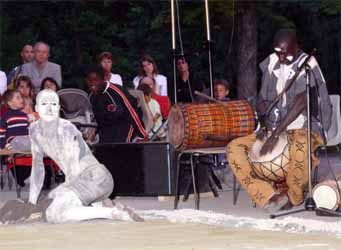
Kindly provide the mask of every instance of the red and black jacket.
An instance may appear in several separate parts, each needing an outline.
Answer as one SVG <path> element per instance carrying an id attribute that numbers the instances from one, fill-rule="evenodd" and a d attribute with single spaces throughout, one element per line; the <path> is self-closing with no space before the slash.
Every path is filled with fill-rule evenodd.
<path id="1" fill-rule="evenodd" d="M 141 121 L 140 116 L 140 112 L 138 108 L 136 99 L 133 97 L 119 85 L 113 84 L 108 82 L 104 90 L 100 94 L 96 95 L 90 94 L 90 100 L 98 127 L 99 139 L 99 143 L 122 142 L 131 142 L 135 137 L 139 137 L 142 140 L 147 140 L 147 134 Z"/>

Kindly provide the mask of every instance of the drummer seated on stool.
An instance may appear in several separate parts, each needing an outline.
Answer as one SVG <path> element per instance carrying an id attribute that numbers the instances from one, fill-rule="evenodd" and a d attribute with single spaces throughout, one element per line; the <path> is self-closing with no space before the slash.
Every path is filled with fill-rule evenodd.
<path id="1" fill-rule="evenodd" d="M 263 74 L 262 79 L 262 85 L 259 94 L 257 108 L 264 125 L 268 129 L 260 129 L 257 133 L 238 138 L 229 143 L 227 147 L 227 159 L 239 182 L 256 204 L 270 212 L 288 208 L 293 205 L 300 205 L 304 199 L 304 189 L 308 183 L 308 154 L 307 138 L 306 95 L 305 91 L 307 80 L 304 70 L 298 74 L 296 79 L 293 77 L 308 56 L 300 48 L 297 42 L 296 31 L 285 29 L 278 32 L 275 36 L 273 45 L 274 53 L 265 59 L 260 65 Z M 308 63 L 311 75 L 310 80 L 311 92 L 315 95 L 311 98 L 312 115 L 311 152 L 323 144 L 322 136 L 323 134 L 319 124 L 322 124 L 325 130 L 329 129 L 331 116 L 331 105 L 325 81 L 315 57 L 311 57 Z M 259 157 L 270 156 L 273 152 L 278 151 L 278 147 L 288 148 L 288 161 L 287 165 L 276 164 L 271 160 L 258 165 Z M 268 110 L 269 106 L 282 92 L 284 93 L 277 103 L 274 109 Z M 312 167 L 316 167 L 319 161 L 315 154 L 311 153 L 312 160 Z M 290 88 L 286 92 L 282 91 L 290 79 L 294 79 Z M 287 147 L 278 144 L 287 139 Z M 285 155 L 281 155 L 282 160 L 287 157 Z M 279 157 L 273 155 L 274 159 Z"/>

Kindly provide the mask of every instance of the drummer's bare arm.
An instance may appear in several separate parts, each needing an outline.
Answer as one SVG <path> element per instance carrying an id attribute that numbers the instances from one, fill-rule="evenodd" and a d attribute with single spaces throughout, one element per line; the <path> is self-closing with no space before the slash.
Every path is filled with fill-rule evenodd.
<path id="1" fill-rule="evenodd" d="M 260 94 L 257 101 L 257 105 L 256 110 L 258 118 L 258 122 L 260 123 L 260 128 L 257 132 L 256 135 L 257 139 L 262 140 L 266 134 L 267 131 L 266 128 L 264 120 L 264 118 L 266 111 L 266 107 L 264 99 Z"/>
<path id="2" fill-rule="evenodd" d="M 288 125 L 290 125 L 306 108 L 306 96 L 304 91 L 296 96 L 295 100 L 291 108 L 290 107 L 290 111 L 284 119 L 279 125 L 273 132 L 272 134 L 267 140 L 264 144 L 260 152 L 260 155 L 264 155 L 267 153 L 272 151 L 278 139 L 279 135 L 287 129 Z"/>
<path id="3" fill-rule="evenodd" d="M 266 110 L 266 107 L 264 99 L 260 94 L 257 101 L 257 111 L 259 115 L 261 115 L 265 114 Z"/>

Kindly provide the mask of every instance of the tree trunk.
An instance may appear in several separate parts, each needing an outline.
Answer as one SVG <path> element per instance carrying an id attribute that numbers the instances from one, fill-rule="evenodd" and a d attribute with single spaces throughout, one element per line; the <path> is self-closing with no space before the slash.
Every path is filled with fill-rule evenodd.
<path id="1" fill-rule="evenodd" d="M 235 53 L 233 53 L 233 49 L 232 49 L 235 43 L 234 42 L 233 33 L 229 33 L 231 34 L 226 34 L 226 42 L 227 40 L 229 45 L 226 52 L 226 60 L 225 58 L 226 64 L 226 78 L 229 83 L 233 83 L 234 82 L 233 75 L 233 60 Z"/>
<path id="2" fill-rule="evenodd" d="M 80 41 L 79 37 L 78 24 L 78 13 L 77 8 L 78 10 L 78 3 L 74 3 L 72 9 L 72 30 L 74 46 L 75 50 L 74 49 L 74 54 L 76 62 L 76 65 L 79 66 L 83 63 L 83 59 L 81 49 Z"/>
<path id="3" fill-rule="evenodd" d="M 243 99 L 257 96 L 257 26 L 256 3 L 251 1 L 241 1 L 237 3 L 237 42 L 238 46 L 237 51 L 237 94 L 239 99 Z"/>

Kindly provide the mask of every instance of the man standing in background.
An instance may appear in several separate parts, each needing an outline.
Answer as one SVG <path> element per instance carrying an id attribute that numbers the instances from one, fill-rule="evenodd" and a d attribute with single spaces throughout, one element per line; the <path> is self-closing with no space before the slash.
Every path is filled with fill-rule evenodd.
<path id="1" fill-rule="evenodd" d="M 14 68 L 8 73 L 7 82 L 8 89 L 14 89 L 14 87 L 16 80 L 21 73 L 23 64 L 31 62 L 34 58 L 34 53 L 33 46 L 29 44 L 25 44 L 21 52 L 22 64 L 17 66 Z"/>
<path id="2" fill-rule="evenodd" d="M 27 63 L 22 66 L 22 75 L 30 76 L 36 93 L 39 92 L 42 80 L 47 77 L 53 78 L 58 84 L 61 87 L 62 82 L 61 69 L 60 65 L 53 63 L 48 61 L 50 53 L 50 49 L 49 45 L 43 42 L 37 42 L 34 46 L 34 61 Z"/>

